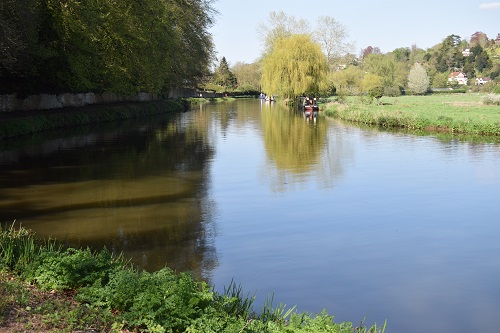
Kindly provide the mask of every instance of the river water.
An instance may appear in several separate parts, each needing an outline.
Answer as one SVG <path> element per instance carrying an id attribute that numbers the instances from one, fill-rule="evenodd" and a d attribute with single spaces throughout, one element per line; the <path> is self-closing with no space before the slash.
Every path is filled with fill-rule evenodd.
<path id="1" fill-rule="evenodd" d="M 251 295 L 256 295 L 256 311 L 271 293 L 275 302 L 297 307 L 298 311 L 316 313 L 325 308 L 336 320 L 382 324 L 387 319 L 389 333 L 436 332 L 498 332 L 500 313 L 500 144 L 478 143 L 361 128 L 325 118 L 307 122 L 299 112 L 256 100 L 240 100 L 232 102 L 205 104 L 185 113 L 46 133 L 0 142 L 0 221 L 7 224 L 15 223 L 34 230 L 43 237 L 54 237 L 71 246 L 107 247 L 117 253 L 122 252 L 140 268 L 152 271 L 167 265 L 179 271 L 188 270 L 210 282 L 220 291 L 233 280 Z"/>

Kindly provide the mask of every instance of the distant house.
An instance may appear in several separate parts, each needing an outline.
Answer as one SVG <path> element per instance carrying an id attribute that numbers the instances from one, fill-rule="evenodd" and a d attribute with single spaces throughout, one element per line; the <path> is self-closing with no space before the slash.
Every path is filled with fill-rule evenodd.
<path id="1" fill-rule="evenodd" d="M 462 51 L 462 55 L 465 57 L 470 57 L 468 56 L 472 55 L 472 53 L 469 48 L 467 48 Z"/>
<path id="2" fill-rule="evenodd" d="M 448 82 L 451 83 L 457 83 L 460 85 L 466 85 L 468 81 L 468 78 L 466 74 L 462 72 L 453 72 L 449 74 L 448 78 Z"/>
<path id="3" fill-rule="evenodd" d="M 492 79 L 488 77 L 482 77 L 480 78 L 476 78 L 475 81 L 475 85 L 482 85 L 484 84 L 492 81 Z"/>
<path id="4" fill-rule="evenodd" d="M 499 33 L 496 38 L 495 40 L 495 44 L 498 45 L 500 45 L 500 33 Z"/>

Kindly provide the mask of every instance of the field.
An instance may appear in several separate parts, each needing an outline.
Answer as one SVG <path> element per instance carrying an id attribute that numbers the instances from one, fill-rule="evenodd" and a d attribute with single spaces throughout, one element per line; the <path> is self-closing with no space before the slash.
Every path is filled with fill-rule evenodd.
<path id="1" fill-rule="evenodd" d="M 478 94 L 434 94 L 436 95 L 416 96 L 384 97 L 378 102 L 369 103 L 364 97 L 348 97 L 342 102 L 336 101 L 327 103 L 322 107 L 326 115 L 344 120 L 390 128 L 401 128 L 418 131 L 442 132 L 447 133 L 500 137 L 500 106 L 485 104 L 486 95 Z"/>

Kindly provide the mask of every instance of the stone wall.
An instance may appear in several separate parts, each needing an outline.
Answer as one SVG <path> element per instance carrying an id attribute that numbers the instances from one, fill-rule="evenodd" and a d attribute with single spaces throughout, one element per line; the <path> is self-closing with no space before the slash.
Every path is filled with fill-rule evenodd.
<path id="1" fill-rule="evenodd" d="M 8 95 L 0 95 L 0 112 L 24 111 L 33 110 L 41 110 L 54 109 L 66 107 L 80 107 L 95 104 L 101 104 L 125 101 L 136 102 L 144 102 L 158 100 L 161 96 L 154 94 L 144 93 L 140 93 L 136 95 L 128 96 L 120 96 L 116 94 L 108 93 L 99 94 L 91 93 L 83 93 L 79 94 L 64 94 L 54 95 L 46 94 L 32 95 L 23 99 L 19 98 L 14 94 Z"/>

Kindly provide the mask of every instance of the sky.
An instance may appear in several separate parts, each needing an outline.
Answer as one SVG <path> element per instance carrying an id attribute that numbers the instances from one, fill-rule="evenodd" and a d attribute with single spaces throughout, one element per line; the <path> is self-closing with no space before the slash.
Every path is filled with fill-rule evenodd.
<path id="1" fill-rule="evenodd" d="M 400 47 L 410 47 L 415 44 L 420 48 L 427 49 L 443 41 L 448 35 L 455 34 L 468 41 L 473 33 L 480 31 L 484 33 L 490 38 L 496 38 L 500 30 L 500 2 L 487 2 L 483 0 L 385 0 L 374 1 L 342 0 L 255 0 L 251 1 L 229 0 L 216 0 L 213 6 L 218 12 L 215 25 L 208 31 L 212 33 L 218 59 L 225 57 L 229 64 L 233 65 L 238 62 L 251 63 L 257 60 L 262 53 L 263 47 L 262 38 L 258 37 L 257 25 L 269 23 L 269 13 L 282 11 L 288 15 L 303 19 L 306 12 L 313 30 L 316 26 L 314 21 L 321 16 L 332 17 L 347 28 L 350 36 L 345 40 L 354 44 L 353 54 L 359 55 L 361 50 L 369 46 L 378 47 L 384 54 Z"/>

